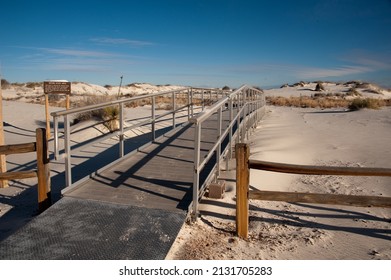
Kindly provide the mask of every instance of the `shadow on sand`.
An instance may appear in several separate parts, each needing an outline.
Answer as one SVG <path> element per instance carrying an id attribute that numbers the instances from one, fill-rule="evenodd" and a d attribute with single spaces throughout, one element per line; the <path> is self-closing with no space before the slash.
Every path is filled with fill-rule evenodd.
<path id="1" fill-rule="evenodd" d="M 366 213 L 349 210 L 341 209 L 334 207 L 317 206 L 313 205 L 298 203 L 289 203 L 298 206 L 306 210 L 305 212 L 269 209 L 260 207 L 253 205 L 248 206 L 250 211 L 257 211 L 271 215 L 272 217 L 249 216 L 250 222 L 260 222 L 274 224 L 287 225 L 300 228 L 321 229 L 331 231 L 341 231 L 391 241 L 391 229 L 385 229 L 391 221 L 388 219 L 382 218 L 372 215 Z M 319 221 L 323 218 L 335 219 L 341 220 L 345 219 L 350 220 L 361 220 L 383 222 L 385 226 L 385 228 L 381 228 L 355 227 L 336 225 L 319 222 L 313 221 L 308 221 L 304 219 L 307 217 L 315 218 Z M 206 215 L 226 220 L 235 221 L 235 216 L 212 211 L 201 211 L 201 215 Z M 236 205 L 220 201 L 212 200 L 205 200 L 201 203 L 230 209 L 235 209 Z M 231 232 L 224 229 L 215 227 L 209 221 L 208 225 L 218 230 L 229 232 Z M 316 210 L 318 213 L 311 213 L 310 210 Z"/>

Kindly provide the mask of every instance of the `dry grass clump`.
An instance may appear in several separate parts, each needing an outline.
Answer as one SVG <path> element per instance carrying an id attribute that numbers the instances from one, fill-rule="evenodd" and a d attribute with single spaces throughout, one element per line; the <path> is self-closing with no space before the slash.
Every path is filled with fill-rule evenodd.
<path id="1" fill-rule="evenodd" d="M 306 96 L 300 97 L 290 97 L 288 98 L 279 96 L 277 97 L 272 97 L 268 96 L 270 97 L 266 97 L 268 104 L 276 106 L 298 107 L 303 108 L 320 108 L 324 109 L 329 108 L 347 108 L 351 110 L 358 110 L 364 108 L 374 109 L 378 109 L 385 106 L 391 106 L 391 99 L 383 100 L 385 99 L 364 98 L 356 98 L 353 100 L 349 100 L 341 98 L 323 97 L 310 97 Z"/>
<path id="2" fill-rule="evenodd" d="M 156 109 L 161 110 L 172 110 L 174 109 L 172 105 L 172 96 L 156 96 L 155 99 Z M 126 107 L 131 108 L 133 108 L 146 105 L 152 105 L 152 99 L 150 98 L 142 98 L 144 99 L 140 99 L 127 103 L 126 102 Z M 187 97 L 183 97 L 177 96 L 175 99 L 176 110 L 179 107 L 184 106 L 188 104 L 188 99 Z M 201 106 L 202 104 L 202 99 L 198 98 L 193 98 L 193 104 L 196 106 Z M 207 106 L 213 104 L 213 100 L 208 99 L 204 99 L 204 105 Z"/>
<path id="3" fill-rule="evenodd" d="M 346 96 L 362 96 L 362 94 L 357 91 L 356 88 L 351 88 L 346 92 Z"/>
<path id="4" fill-rule="evenodd" d="M 89 120 L 95 118 L 103 121 L 103 125 L 105 125 L 111 133 L 112 132 L 117 131 L 119 127 L 118 123 L 119 115 L 119 106 L 110 106 L 103 108 L 94 110 L 80 113 L 75 117 L 75 123 L 82 121 Z M 114 100 L 116 98 L 113 96 L 90 96 L 79 102 L 79 107 L 81 107 L 98 104 Z"/>
<path id="5" fill-rule="evenodd" d="M 350 103 L 350 101 L 343 99 L 327 98 L 313 98 L 305 96 L 303 97 L 290 97 L 288 98 L 279 96 L 277 97 L 267 97 L 268 104 L 278 106 L 298 107 L 305 108 L 328 108 L 343 107 L 347 107 Z"/>
<path id="6" fill-rule="evenodd" d="M 89 96 L 84 99 L 85 100 L 80 100 L 78 103 L 78 107 L 83 107 L 102 103 L 114 100 L 115 98 L 112 96 Z M 79 121 L 83 121 L 88 120 L 94 118 L 102 119 L 103 121 L 105 114 L 104 109 L 99 109 L 95 110 L 81 113 L 78 114 L 76 118 Z"/>
<path id="7" fill-rule="evenodd" d="M 377 99 L 369 98 L 363 99 L 359 98 L 355 98 L 351 103 L 348 108 L 353 111 L 358 110 L 365 108 L 372 109 L 379 109 L 382 107 L 386 106 L 390 106 L 390 100 Z"/>
<path id="8" fill-rule="evenodd" d="M 25 86 L 28 88 L 35 89 L 37 87 L 42 87 L 43 85 L 43 83 L 41 82 L 27 82 Z"/>

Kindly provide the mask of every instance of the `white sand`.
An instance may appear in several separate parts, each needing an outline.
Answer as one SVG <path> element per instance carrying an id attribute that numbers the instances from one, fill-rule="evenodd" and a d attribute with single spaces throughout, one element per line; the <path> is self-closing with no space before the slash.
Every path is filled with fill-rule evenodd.
<path id="1" fill-rule="evenodd" d="M 231 169 L 221 174 L 227 181 L 227 191 L 223 200 L 204 199 L 201 208 L 201 219 L 194 225 L 185 225 L 178 237 L 168 258 L 221 259 L 391 259 L 391 209 L 366 208 L 250 201 L 250 240 L 241 240 L 235 236 L 235 203 L 234 160 L 230 164 Z M 252 158 L 286 163 L 325 165 L 378 167 L 391 167 L 391 108 L 346 112 L 342 109 L 328 110 L 268 107 L 267 114 L 249 140 Z M 299 176 L 257 171 L 252 171 L 250 185 L 265 190 L 313 191 L 318 192 L 363 195 L 376 195 L 391 196 L 391 179 L 378 177 L 306 176 Z M 44 126 L 44 106 L 11 101 L 4 101 L 4 116 L 7 144 L 34 141 L 35 127 Z M 34 197 L 23 196 L 18 201 L 17 196 L 37 183 L 33 179 L 13 183 L 10 188 L 0 190 L 0 234 L 30 220 L 36 203 Z M 14 169 L 31 163 L 34 159 L 34 155 L 27 155 L 7 157 L 9 169 Z M 73 136 L 76 142 L 100 133 L 100 128 L 93 127 Z M 266 91 L 266 94 L 283 95 L 300 95 L 302 91 L 292 88 Z M 133 118 L 147 116 L 150 111 L 146 108 L 129 109 L 128 116 Z M 63 166 L 60 162 L 51 164 L 54 176 L 63 171 Z M 6 213 L 16 207 L 22 212 L 13 216 L 13 220 L 3 218 Z M 81 148 L 77 150 L 80 159 L 88 154 L 95 155 L 89 150 Z M 82 123 L 72 129 L 84 128 L 88 123 Z M 135 135 L 144 131 L 137 130 L 129 132 Z M 4 95 L 12 96 L 12 92 L 3 91 Z M 163 125 L 170 125 L 169 120 Z M 379 96 L 386 97 L 388 93 Z M 23 211 L 31 214 L 24 215 Z"/>
<path id="2" fill-rule="evenodd" d="M 228 190 L 223 200 L 204 199 L 201 206 L 201 217 L 196 224 L 184 226 L 168 258 L 225 259 L 391 259 L 391 210 L 384 208 L 367 208 L 324 205 L 295 204 L 275 202 L 250 201 L 250 219 L 249 240 L 241 240 L 235 236 L 235 183 L 227 180 Z M 249 141 L 252 159 L 298 164 L 329 165 L 336 166 L 391 167 L 391 107 L 380 110 L 364 110 L 353 112 L 345 112 L 341 110 L 327 110 L 269 107 L 267 115 Z M 391 196 L 391 178 L 379 177 L 309 176 L 290 175 L 252 170 L 250 181 L 252 187 L 264 190 L 292 191 L 362 195 Z M 225 179 L 235 179 L 235 170 L 223 173 Z"/>

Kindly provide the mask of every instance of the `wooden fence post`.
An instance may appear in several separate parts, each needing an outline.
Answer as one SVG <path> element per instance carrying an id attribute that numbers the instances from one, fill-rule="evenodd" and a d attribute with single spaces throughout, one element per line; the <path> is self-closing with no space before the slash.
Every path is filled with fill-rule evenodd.
<path id="1" fill-rule="evenodd" d="M 3 118 L 3 113 L 2 96 L 1 79 L 0 82 L 0 145 L 4 145 L 5 143 L 4 137 Z M 1 154 L 0 157 L 0 172 L 3 173 L 7 172 L 6 155 Z M 7 180 L 0 180 L 0 188 L 5 188 L 9 186 Z"/>
<path id="2" fill-rule="evenodd" d="M 249 206 L 248 202 L 249 184 L 249 163 L 248 165 L 249 157 L 249 148 L 247 144 L 242 143 L 238 143 L 235 148 L 236 158 L 236 222 L 236 232 L 239 237 L 244 238 L 248 238 Z"/>
<path id="3" fill-rule="evenodd" d="M 38 128 L 36 131 L 36 143 L 37 165 L 38 189 L 38 202 L 39 212 L 42 212 L 48 208 L 51 204 L 51 198 L 50 173 L 47 142 L 46 134 L 46 130 L 42 128 Z"/>

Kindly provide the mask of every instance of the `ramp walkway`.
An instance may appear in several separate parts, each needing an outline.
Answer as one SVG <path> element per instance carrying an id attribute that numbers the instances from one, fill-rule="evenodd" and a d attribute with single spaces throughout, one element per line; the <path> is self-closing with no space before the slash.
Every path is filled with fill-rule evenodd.
<path id="1" fill-rule="evenodd" d="M 194 141 L 197 125 L 185 123 L 170 131 L 136 152 L 125 156 L 112 165 L 88 179 L 65 190 L 62 199 L 18 231 L 0 243 L 0 259 L 164 259 L 176 238 L 188 215 L 193 196 L 195 146 Z M 199 175 L 198 182 L 201 186 L 207 179 L 218 161 L 216 156 L 208 156 L 211 149 L 216 146 L 216 142 L 221 134 L 221 129 L 229 126 L 232 110 L 232 105 L 230 109 L 220 110 L 221 114 L 213 114 L 200 126 L 201 135 L 198 146 L 200 158 L 211 157 Z M 230 143 L 226 141 L 221 145 L 223 150 Z"/>

